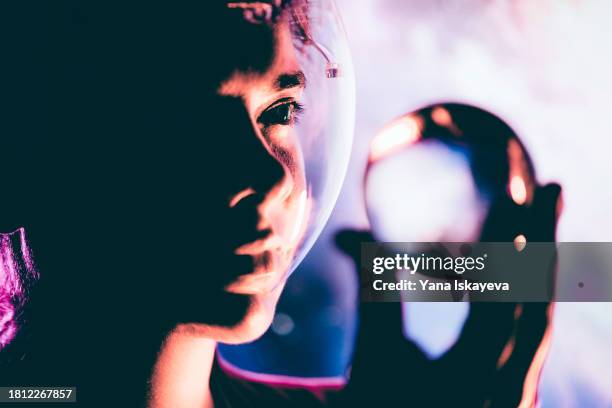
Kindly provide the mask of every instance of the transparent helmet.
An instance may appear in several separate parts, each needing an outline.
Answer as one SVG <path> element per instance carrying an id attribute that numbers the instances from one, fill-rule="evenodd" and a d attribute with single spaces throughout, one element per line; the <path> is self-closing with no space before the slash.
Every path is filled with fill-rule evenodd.
<path id="1" fill-rule="evenodd" d="M 288 137 L 297 141 L 300 161 L 296 166 L 303 167 L 298 184 L 303 183 L 293 217 L 287 222 L 286 214 L 280 217 L 274 230 L 285 231 L 284 239 L 295 242 L 293 257 L 288 273 L 293 271 L 311 248 L 327 221 L 339 193 L 347 168 L 352 142 L 355 110 L 353 70 L 346 36 L 335 3 L 330 0 L 277 0 L 268 2 L 229 2 L 228 7 L 242 9 L 244 18 L 254 24 L 269 24 L 273 31 L 289 31 L 291 38 L 293 51 L 284 51 L 287 55 L 281 58 L 295 58 L 299 72 L 303 75 L 304 85 L 299 97 L 299 113 Z"/>
<path id="2" fill-rule="evenodd" d="M 300 141 L 305 163 L 309 208 L 311 212 L 301 247 L 293 263 L 292 270 L 297 266 L 315 242 L 330 215 L 341 188 L 348 164 L 352 144 L 355 109 L 354 82 L 353 69 L 346 36 L 336 6 L 332 0 L 311 0 L 298 2 L 300 13 L 290 15 L 297 28 L 296 33 L 301 37 L 297 41 L 300 51 L 298 55 L 308 82 L 304 92 L 304 104 L 307 110 L 297 125 L 297 133 Z"/>
<path id="3" fill-rule="evenodd" d="M 238 3 L 235 7 L 245 7 L 243 16 L 256 24 L 270 24 L 281 29 L 289 27 L 292 38 L 293 54 L 304 77 L 305 85 L 299 99 L 301 112 L 291 131 L 297 143 L 303 172 L 304 183 L 295 215 L 289 222 L 289 239 L 297 242 L 287 274 L 293 273 L 317 239 L 330 215 L 339 193 L 345 176 L 352 145 L 355 111 L 354 78 L 347 38 L 337 8 L 332 0 L 292 0 L 284 2 L 268 2 L 249 8 L 248 4 Z M 256 343 L 237 345 L 220 344 L 218 350 L 221 360 L 245 368 L 254 368 L 249 359 L 261 354 L 261 350 Z M 274 16 L 278 6 L 282 11 Z M 283 230 L 282 225 L 274 230 Z"/>

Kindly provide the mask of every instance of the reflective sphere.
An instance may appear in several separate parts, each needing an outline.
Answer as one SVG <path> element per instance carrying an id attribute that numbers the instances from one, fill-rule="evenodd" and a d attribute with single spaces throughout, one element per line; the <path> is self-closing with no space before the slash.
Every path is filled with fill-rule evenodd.
<path id="1" fill-rule="evenodd" d="M 372 141 L 365 184 L 367 210 L 373 233 L 380 241 L 429 242 L 464 242 L 479 241 L 486 229 L 487 218 L 493 204 L 507 197 L 519 206 L 528 206 L 533 198 L 535 178 L 531 160 L 512 128 L 498 117 L 482 109 L 462 104 L 442 103 L 425 107 L 394 120 L 381 130 Z"/>

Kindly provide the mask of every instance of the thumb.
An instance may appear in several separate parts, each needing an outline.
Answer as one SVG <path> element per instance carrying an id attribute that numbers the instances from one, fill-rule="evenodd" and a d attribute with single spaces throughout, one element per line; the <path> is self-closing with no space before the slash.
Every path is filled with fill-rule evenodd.
<path id="1" fill-rule="evenodd" d="M 560 186 L 555 183 L 551 183 L 536 189 L 531 210 L 532 215 L 530 240 L 537 242 L 555 242 L 557 220 L 560 214 L 562 191 Z"/>

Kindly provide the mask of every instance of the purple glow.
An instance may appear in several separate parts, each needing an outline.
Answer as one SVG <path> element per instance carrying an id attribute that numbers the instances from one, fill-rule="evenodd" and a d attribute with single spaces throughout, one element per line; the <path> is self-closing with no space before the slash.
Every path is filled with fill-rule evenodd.
<path id="1" fill-rule="evenodd" d="M 346 384 L 346 379 L 341 377 L 300 377 L 252 372 L 238 367 L 223 358 L 221 354 L 217 350 L 216 357 L 219 365 L 225 373 L 231 376 L 252 382 L 260 383 L 275 387 L 292 389 L 295 388 L 306 389 L 321 400 L 325 400 L 325 391 L 336 391 L 342 389 Z"/>
<path id="2" fill-rule="evenodd" d="M 20 228 L 9 234 L 4 233 L 0 234 L 0 350 L 7 346 L 15 337 L 19 328 L 19 311 L 27 300 L 28 290 L 38 279 L 39 275 L 35 268 L 33 260 L 24 229 Z"/>
<path id="3" fill-rule="evenodd" d="M 17 331 L 17 327 L 16 323 L 14 319 L 14 308 L 9 298 L 2 293 L 0 296 L 0 350 L 10 343 L 15 336 Z"/>

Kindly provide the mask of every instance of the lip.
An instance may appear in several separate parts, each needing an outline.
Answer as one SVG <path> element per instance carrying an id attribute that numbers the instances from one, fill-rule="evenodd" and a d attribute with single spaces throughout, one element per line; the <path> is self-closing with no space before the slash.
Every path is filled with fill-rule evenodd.
<path id="1" fill-rule="evenodd" d="M 251 295 L 271 292 L 277 285 L 277 278 L 278 274 L 274 272 L 267 272 L 263 273 L 253 273 L 241 276 L 235 281 L 225 287 L 226 292 L 238 294 L 249 294 Z"/>
<path id="2" fill-rule="evenodd" d="M 250 255 L 254 256 L 259 255 L 266 251 L 274 250 L 278 249 L 282 247 L 282 240 L 279 236 L 275 234 L 270 230 L 266 230 L 262 232 L 263 237 L 255 240 L 251 242 L 241 245 L 235 250 L 235 255 Z"/>

